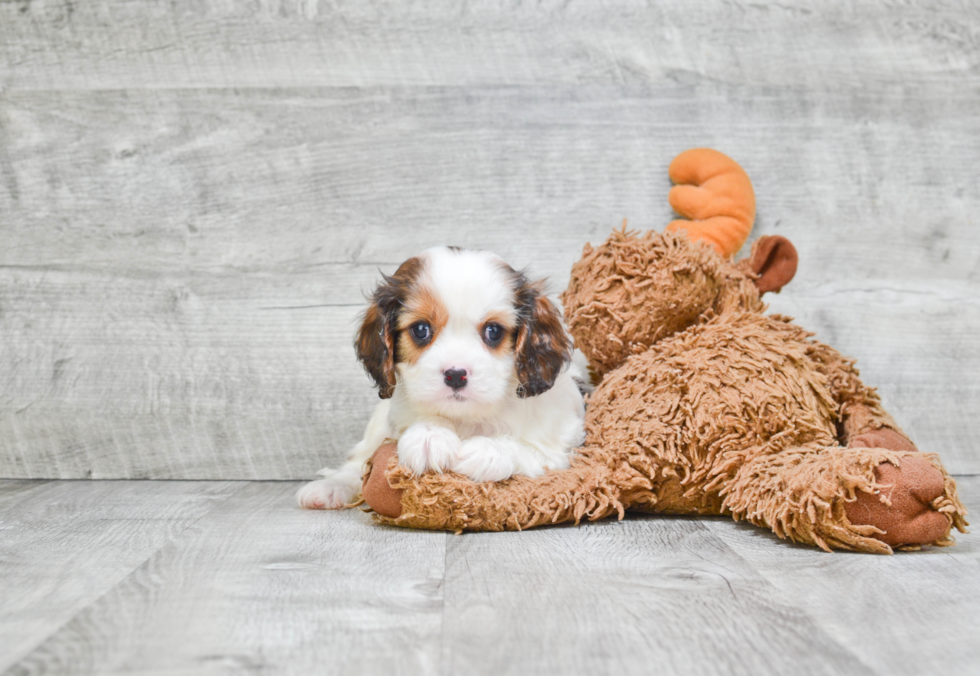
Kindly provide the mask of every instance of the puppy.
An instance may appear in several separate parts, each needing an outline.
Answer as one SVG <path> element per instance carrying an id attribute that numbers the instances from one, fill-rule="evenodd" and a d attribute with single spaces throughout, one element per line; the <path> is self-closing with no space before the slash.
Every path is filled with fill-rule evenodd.
<path id="1" fill-rule="evenodd" d="M 584 441 L 584 401 L 578 384 L 579 368 L 571 363 L 572 345 L 556 307 L 545 297 L 541 282 L 532 282 L 490 252 L 441 247 L 428 250 L 404 263 L 375 290 L 356 339 L 357 356 L 377 385 L 381 400 L 370 419 L 364 435 L 341 468 L 321 470 L 323 478 L 303 486 L 296 495 L 301 507 L 330 510 L 348 505 L 359 492 L 365 463 L 386 439 L 397 440 L 399 463 L 416 474 L 452 470 L 479 482 L 503 480 L 515 474 L 533 476 L 569 466 L 569 453 Z"/>

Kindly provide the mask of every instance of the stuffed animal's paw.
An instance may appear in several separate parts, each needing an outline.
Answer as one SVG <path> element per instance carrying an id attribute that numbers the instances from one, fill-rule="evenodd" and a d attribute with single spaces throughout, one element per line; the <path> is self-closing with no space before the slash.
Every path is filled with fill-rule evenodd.
<path id="1" fill-rule="evenodd" d="M 372 457 L 370 464 L 370 472 L 364 479 L 362 490 L 362 494 L 367 505 L 375 512 L 384 516 L 395 518 L 401 515 L 402 508 L 401 501 L 404 490 L 392 488 L 385 475 L 392 458 L 396 456 L 397 448 L 395 444 L 389 443 L 381 446 Z"/>
<path id="2" fill-rule="evenodd" d="M 887 462 L 875 467 L 875 479 L 879 489 L 877 493 L 858 492 L 856 500 L 845 504 L 848 520 L 855 525 L 871 525 L 882 530 L 884 534 L 873 536 L 893 547 L 904 545 L 920 545 L 934 543 L 945 537 L 950 529 L 949 519 L 932 507 L 933 502 L 943 494 L 945 483 L 943 473 L 922 457 L 909 456 L 901 459 L 899 467 Z"/>
<path id="3" fill-rule="evenodd" d="M 910 451 L 914 452 L 918 450 L 914 444 L 907 438 L 903 435 L 889 428 L 879 428 L 850 438 L 847 445 L 852 448 L 881 448 L 898 451 Z"/>
<path id="4" fill-rule="evenodd" d="M 452 467 L 457 460 L 462 442 L 453 430 L 439 425 L 424 423 L 417 423 L 408 427 L 397 442 L 399 462 L 415 475 L 420 475 L 430 470 L 441 472 Z"/>

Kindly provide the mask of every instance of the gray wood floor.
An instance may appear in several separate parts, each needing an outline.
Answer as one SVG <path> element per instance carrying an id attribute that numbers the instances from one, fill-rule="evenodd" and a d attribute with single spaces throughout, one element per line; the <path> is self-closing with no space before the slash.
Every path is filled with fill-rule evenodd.
<path id="1" fill-rule="evenodd" d="M 980 660 L 980 544 L 976 535 L 961 535 L 957 547 L 881 556 L 824 552 L 788 544 L 760 530 L 725 519 L 630 515 L 626 520 L 515 533 L 454 535 L 383 528 L 359 511 L 310 512 L 292 506 L 293 482 L 9 481 L 0 483 L 0 672 L 10 674 L 637 674 L 976 674 Z M 958 478 L 965 501 L 974 514 L 980 512 L 980 476 Z"/>

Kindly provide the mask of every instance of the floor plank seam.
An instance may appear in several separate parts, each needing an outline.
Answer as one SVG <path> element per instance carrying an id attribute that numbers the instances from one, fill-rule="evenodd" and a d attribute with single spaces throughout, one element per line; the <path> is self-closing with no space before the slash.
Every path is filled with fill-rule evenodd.
<path id="1" fill-rule="evenodd" d="M 246 488 L 244 485 L 237 490 L 214 502 L 213 506 L 198 518 L 191 521 L 184 527 L 170 537 L 144 559 L 132 566 L 130 570 L 101 594 L 69 616 L 42 639 L 37 642 L 6 666 L 0 665 L 0 676 L 11 676 L 19 672 L 14 670 L 23 662 L 29 658 L 79 617 L 101 602 L 161 552 L 168 547 L 172 546 L 185 533 L 191 528 L 210 515 L 221 505 Z"/>
<path id="2" fill-rule="evenodd" d="M 445 661 L 446 641 L 446 595 L 448 571 L 450 542 L 450 537 L 455 537 L 455 535 L 450 533 L 443 534 L 444 541 L 443 566 L 441 586 L 442 587 L 441 600 L 440 627 L 438 661 L 437 673 L 443 676 L 452 676 L 447 674 Z"/>
<path id="3" fill-rule="evenodd" d="M 807 611 L 790 596 L 764 571 L 760 570 L 754 563 L 743 556 L 724 539 L 718 535 L 705 525 L 705 517 L 695 516 L 695 520 L 699 527 L 703 529 L 735 558 L 757 574 L 768 586 L 770 592 L 776 600 L 791 608 L 812 625 L 813 628 L 829 642 L 836 646 L 842 653 L 866 670 L 868 674 L 879 675 L 881 673 L 869 665 L 847 646 L 842 644 L 837 638 L 822 628 L 822 623 L 819 618 Z M 731 582 L 726 578 L 725 580 L 737 600 L 739 595 L 731 587 Z M 712 517 L 708 517 L 711 523 L 722 523 L 722 520 Z M 774 545 L 790 545 L 790 542 L 780 541 Z M 727 522 L 734 526 L 736 522 Z"/>

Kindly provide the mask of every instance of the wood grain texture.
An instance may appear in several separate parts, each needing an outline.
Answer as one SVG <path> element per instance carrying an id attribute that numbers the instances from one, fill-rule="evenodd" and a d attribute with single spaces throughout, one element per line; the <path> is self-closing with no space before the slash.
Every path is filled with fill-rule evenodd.
<path id="1" fill-rule="evenodd" d="M 405 675 L 420 674 L 786 674 L 972 674 L 980 655 L 974 637 L 980 621 L 980 597 L 976 583 L 980 551 L 975 534 L 959 535 L 957 547 L 875 556 L 793 546 L 762 530 L 723 518 L 628 515 L 626 520 L 507 533 L 453 535 L 380 527 L 359 511 L 311 512 L 294 507 L 295 483 L 146 482 L 0 482 L 0 575 L 0 672 L 7 674 L 214 674 L 225 673 Z M 972 513 L 980 510 L 980 476 L 959 477 L 961 494 Z"/>
<path id="2" fill-rule="evenodd" d="M 793 670 L 816 674 L 867 673 L 855 656 L 831 639 L 793 602 L 778 598 L 770 584 L 696 520 L 677 517 L 631 517 L 624 522 L 607 521 L 583 527 L 535 530 L 520 534 L 519 542 L 494 533 L 452 539 L 446 556 L 444 673 L 509 674 L 581 673 L 658 674 L 783 674 Z"/>
<path id="3" fill-rule="evenodd" d="M 447 242 L 494 250 L 519 267 L 529 265 L 561 288 L 585 241 L 602 239 L 625 218 L 636 228 L 662 228 L 669 219 L 667 164 L 678 152 L 698 144 L 713 146 L 739 159 L 755 182 L 759 205 L 755 235 L 779 231 L 797 241 L 814 282 L 886 283 L 893 279 L 975 283 L 978 254 L 971 224 L 980 193 L 967 167 L 980 152 L 980 123 L 974 115 L 976 96 L 960 87 L 874 93 L 779 92 L 720 84 L 682 85 L 664 83 L 656 87 L 601 86 L 469 89 L 463 88 L 244 91 L 11 92 L 0 102 L 9 168 L 0 202 L 8 216 L 0 265 L 34 273 L 87 269 L 131 276 L 323 273 L 318 302 L 359 302 L 379 266 L 393 266 L 422 249 Z"/>
<path id="4" fill-rule="evenodd" d="M 641 0 L 546 2 L 495 0 L 489 2 L 438 0 L 433 2 L 274 0 L 251 2 L 178 0 L 168 3 L 50 0 L 16 0 L 0 4 L 0 52 L 12 66 L 0 82 L 10 89 L 105 89 L 231 87 L 536 85 L 547 82 L 582 84 L 596 82 L 633 83 L 706 78 L 737 84 L 824 89 L 919 86 L 956 81 L 980 64 L 976 5 L 969 0 L 900 2 L 791 1 L 774 4 L 719 0 L 657 3 L 653 6 Z"/>
<path id="5" fill-rule="evenodd" d="M 0 672 L 21 659 L 78 613 L 111 590 L 154 554 L 232 493 L 234 484 L 222 483 L 154 482 L 132 483 L 104 482 L 0 482 L 0 608 Z"/>
<path id="6" fill-rule="evenodd" d="M 92 298 L 92 304 L 80 304 L 70 280 L 58 291 L 42 295 L 53 311 L 37 313 L 38 294 L 24 293 L 25 312 L 7 314 L 8 324 L 19 325 L 17 347 L 10 343 L 9 414 L 0 418 L 0 451 L 5 471 L 13 476 L 108 478 L 209 478 L 217 473 L 237 478 L 265 476 L 307 476 L 329 462 L 342 459 L 362 430 L 377 398 L 350 347 L 357 307 L 334 306 L 291 309 L 268 306 L 290 300 L 227 299 L 222 288 L 215 297 L 202 285 L 157 286 L 110 279 Z M 70 326 L 71 337 L 51 354 L 47 340 L 60 326 Z M 184 309 L 157 311 L 160 305 L 174 304 Z"/>
<path id="7" fill-rule="evenodd" d="M 719 520 L 705 522 L 705 526 L 737 555 L 778 589 L 780 598 L 788 599 L 831 637 L 876 673 L 914 676 L 935 671 L 964 676 L 975 673 L 980 659 L 980 644 L 975 640 L 980 624 L 980 545 L 975 534 L 957 536 L 957 547 L 932 549 L 885 558 L 869 555 L 814 557 L 809 549 L 778 542 L 773 535 L 747 525 L 734 526 Z M 974 522 L 980 510 L 980 476 L 958 477 L 959 490 Z"/>
<path id="8" fill-rule="evenodd" d="M 255 672 L 281 674 L 375 674 L 432 673 L 436 669 L 442 617 L 442 587 L 446 534 L 390 530 L 371 525 L 367 516 L 356 510 L 329 513 L 299 510 L 293 500 L 294 484 L 244 483 L 206 518 L 198 521 L 84 609 L 7 672 L 11 674 L 217 674 Z M 143 482 L 123 484 L 139 488 Z"/>
<path id="9" fill-rule="evenodd" d="M 0 477 L 298 479 L 339 461 L 356 441 L 376 399 L 349 346 L 364 293 L 402 260 L 428 246 L 449 243 L 490 249 L 562 289 L 585 241 L 599 241 L 626 216 L 636 228 L 660 228 L 670 220 L 666 166 L 678 151 L 701 144 L 716 147 L 741 161 L 756 184 L 759 214 L 754 236 L 777 233 L 789 237 L 801 252 L 801 271 L 773 305 L 858 362 L 868 383 L 878 386 L 889 409 L 923 449 L 940 452 L 953 472 L 980 472 L 976 443 L 980 368 L 980 246 L 976 225 L 980 196 L 974 169 L 980 150 L 979 8 L 973 3 L 784 3 L 772 7 L 739 2 L 475 3 L 180 2 L 176 3 L 24 1 L 0 6 Z"/>

